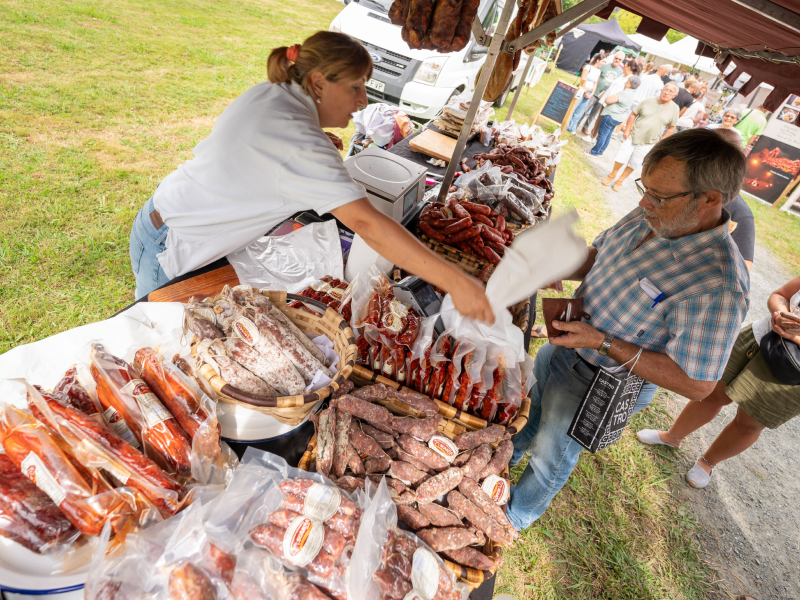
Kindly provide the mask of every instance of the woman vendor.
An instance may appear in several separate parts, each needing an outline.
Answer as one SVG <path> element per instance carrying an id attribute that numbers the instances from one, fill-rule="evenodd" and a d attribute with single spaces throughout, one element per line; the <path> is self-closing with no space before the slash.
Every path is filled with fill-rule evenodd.
<path id="1" fill-rule="evenodd" d="M 383 257 L 451 294 L 456 308 L 465 316 L 492 323 L 494 319 L 481 283 L 430 251 L 402 226 L 373 207 L 363 186 L 351 179 L 341 157 L 324 128 L 348 126 L 352 114 L 367 105 L 365 85 L 372 73 L 372 61 L 366 49 L 356 40 L 344 34 L 320 30 L 300 45 L 273 49 L 267 61 L 268 81 L 251 87 L 231 103 L 218 118 L 210 135 L 193 149 L 194 157 L 162 180 L 157 189 L 136 216 L 130 236 L 131 263 L 136 279 L 137 300 L 171 279 L 201 267 L 245 247 L 300 210 L 313 210 L 320 215 L 330 213 L 360 236 Z"/>

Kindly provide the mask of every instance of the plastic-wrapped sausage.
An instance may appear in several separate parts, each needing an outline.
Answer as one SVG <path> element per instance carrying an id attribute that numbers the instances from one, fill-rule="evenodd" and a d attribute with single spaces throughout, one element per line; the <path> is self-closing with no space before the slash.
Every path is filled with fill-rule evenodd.
<path id="1" fill-rule="evenodd" d="M 476 544 L 481 542 L 481 537 L 468 529 L 461 527 L 456 527 L 436 528 L 433 527 L 417 531 L 417 536 L 421 539 L 436 552 L 442 552 L 446 550 L 453 550 Z"/>
<path id="2" fill-rule="evenodd" d="M 295 556 L 285 556 L 283 549 L 284 538 L 291 529 L 283 529 L 267 523 L 255 526 L 250 530 L 249 535 L 253 542 L 270 550 L 275 556 L 283 558 L 295 564 L 303 562 L 306 557 L 299 553 Z M 304 565 L 309 571 L 323 578 L 331 578 L 343 575 L 340 566 L 336 565 L 335 561 L 330 555 L 320 548 L 310 562 Z M 306 518 L 302 518 L 304 522 L 299 525 L 306 530 L 306 535 L 310 535 L 311 530 L 322 525 Z"/>
<path id="3" fill-rule="evenodd" d="M 448 492 L 447 498 L 449 507 L 461 517 L 468 520 L 491 539 L 504 544 L 510 544 L 513 540 L 510 534 L 490 517 L 462 494 L 455 490 Z"/>
<path id="4" fill-rule="evenodd" d="M 434 476 L 420 484 L 416 491 L 418 503 L 430 502 L 449 492 L 457 487 L 463 477 L 463 471 L 457 467 L 452 467 Z"/>
<path id="5" fill-rule="evenodd" d="M 378 585 L 384 598 L 395 600 L 403 600 L 412 589 L 412 584 L 409 580 L 399 576 L 392 570 L 388 568 L 376 570 L 373 576 L 375 581 Z"/>
<path id="6" fill-rule="evenodd" d="M 325 521 L 325 526 L 330 528 L 340 533 L 347 538 L 354 537 L 357 531 L 358 524 L 354 516 L 344 514 L 338 512 Z M 296 513 L 301 514 L 305 511 L 305 503 L 302 499 L 290 494 L 285 494 L 281 506 L 282 508 Z M 342 495 L 341 500 L 351 502 Z M 340 503 L 340 512 L 343 506 Z M 353 490 L 358 488 L 355 486 Z"/>
<path id="7" fill-rule="evenodd" d="M 491 447 L 488 443 L 484 443 L 474 450 L 471 456 L 463 468 L 465 478 L 468 478 L 477 480 L 490 460 L 492 455 L 492 451 Z"/>
<path id="8" fill-rule="evenodd" d="M 142 378 L 169 410 L 190 438 L 193 438 L 202 425 L 210 416 L 197 392 L 181 378 L 176 367 L 163 359 L 160 353 L 150 348 L 141 348 L 136 352 L 133 363 L 141 374 Z M 216 428 L 219 432 L 219 423 Z"/>
<path id="9" fill-rule="evenodd" d="M 414 530 L 418 530 L 427 527 L 431 524 L 429 520 L 418 511 L 410 506 L 406 505 L 397 505 L 396 507 L 398 519 L 399 519 Z"/>
<path id="10" fill-rule="evenodd" d="M 485 396 L 481 408 L 480 417 L 488 422 L 493 420 L 496 410 L 502 382 L 505 376 L 505 370 L 499 366 L 493 373 L 493 385 L 487 392 Z"/>
<path id="11" fill-rule="evenodd" d="M 397 336 L 396 339 L 397 343 L 407 346 L 410 346 L 418 337 L 420 328 L 418 315 L 412 310 L 410 310 L 406 318 L 406 325 Z"/>
<path id="12" fill-rule="evenodd" d="M 457 527 L 462 525 L 461 519 L 454 513 L 446 508 L 435 503 L 420 503 L 418 506 L 418 511 L 429 520 L 431 524 L 437 527 Z"/>
<path id="13" fill-rule="evenodd" d="M 499 475 L 508 465 L 513 453 L 513 442 L 510 440 L 503 440 L 497 447 L 492 458 L 483 470 L 479 479 L 484 479 L 490 475 Z"/>
<path id="14" fill-rule="evenodd" d="M 343 553 L 346 542 L 344 536 L 323 523 L 325 531 L 322 545 L 322 549 L 336 559 Z M 272 512 L 267 517 L 269 522 L 278 527 L 285 529 L 297 518 L 301 515 L 293 511 L 284 509 Z"/>
<path id="15" fill-rule="evenodd" d="M 191 563 L 187 562 L 175 568 L 170 575 L 168 584 L 169 594 L 169 600 L 216 600 L 217 597 L 213 586 L 207 575 L 199 568 Z"/>
<path id="16" fill-rule="evenodd" d="M 497 425 L 493 425 L 486 428 L 462 434 L 455 438 L 455 444 L 461 450 L 466 450 L 478 447 L 482 444 L 496 442 L 505 439 L 506 435 L 505 428 Z"/>
<path id="17" fill-rule="evenodd" d="M 405 451 L 424 464 L 427 467 L 439 471 L 446 469 L 449 465 L 447 461 L 439 454 L 417 440 L 413 437 L 406 434 L 401 434 L 397 440 L 398 445 Z"/>
<path id="18" fill-rule="evenodd" d="M 295 478 L 297 479 L 286 479 L 279 484 L 279 487 L 285 496 L 293 496 L 301 500 L 305 499 L 307 495 L 312 488 L 327 487 L 331 490 L 330 486 L 326 486 L 310 479 Z M 337 514 L 341 514 L 347 516 L 354 515 L 360 518 L 360 509 L 358 509 L 353 501 L 343 495 L 339 494 Z"/>
<path id="19" fill-rule="evenodd" d="M 99 408 L 82 385 L 77 381 L 77 370 L 74 366 L 67 370 L 64 376 L 59 382 L 53 390 L 54 394 L 64 396 L 68 401 L 69 405 L 89 415 L 97 415 L 100 413 Z"/>

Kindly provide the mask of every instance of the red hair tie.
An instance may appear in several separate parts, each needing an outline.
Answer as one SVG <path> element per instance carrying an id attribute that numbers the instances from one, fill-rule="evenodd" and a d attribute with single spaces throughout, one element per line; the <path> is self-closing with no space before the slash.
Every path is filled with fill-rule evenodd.
<path id="1" fill-rule="evenodd" d="M 287 49 L 286 54 L 287 59 L 292 62 L 296 62 L 301 48 L 301 44 L 295 44 Z"/>

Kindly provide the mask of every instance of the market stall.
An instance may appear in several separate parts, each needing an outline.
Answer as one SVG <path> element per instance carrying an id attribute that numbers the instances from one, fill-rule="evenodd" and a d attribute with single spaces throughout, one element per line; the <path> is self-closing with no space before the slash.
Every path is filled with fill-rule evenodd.
<path id="1" fill-rule="evenodd" d="M 398 598 L 414 590 L 422 598 L 490 597 L 503 549 L 519 536 L 505 517 L 512 437 L 526 422 L 533 376 L 524 333 L 532 323 L 530 294 L 547 281 L 514 279 L 555 238 L 568 238 L 560 257 L 568 271 L 582 260 L 582 241 L 568 237 L 572 222 L 547 223 L 557 142 L 543 133 L 508 122 L 490 132 L 494 148 L 484 145 L 464 161 L 450 161 L 439 182 L 426 191 L 421 169 L 409 169 L 412 178 L 389 190 L 364 182 L 371 196 L 383 192 L 381 207 L 436 251 L 486 282 L 497 323 L 490 329 L 459 317 L 451 299 L 422 280 L 374 261 L 347 278 L 345 267 L 356 263 L 358 242 L 341 224 L 305 213 L 294 215 L 241 252 L 172 281 L 114 317 L 16 348 L 0 357 L 5 404 L 0 411 L 3 475 L 0 491 L 0 581 L 4 594 L 25 596 L 58 593 L 95 598 Z M 559 2 L 525 3 L 507 35 L 513 4 L 507 2 L 491 39 L 466 12 L 461 35 L 489 45 L 489 56 L 471 101 L 463 109 L 453 156 L 463 156 L 485 93 L 503 94 L 504 74 L 516 56 L 560 25 L 574 26 L 604 2 L 591 0 L 561 15 Z M 352 161 L 388 159 L 365 150 Z M 347 574 L 352 561 L 364 567 Z"/>

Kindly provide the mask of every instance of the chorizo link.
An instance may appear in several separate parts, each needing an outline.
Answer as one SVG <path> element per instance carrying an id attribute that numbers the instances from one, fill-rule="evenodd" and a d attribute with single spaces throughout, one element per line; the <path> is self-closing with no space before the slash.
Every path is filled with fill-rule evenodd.
<path id="1" fill-rule="evenodd" d="M 172 570 L 168 583 L 168 593 L 169 600 L 218 600 L 213 586 L 207 575 L 199 568 L 191 563 L 187 562 Z"/>
<path id="2" fill-rule="evenodd" d="M 459 485 L 459 490 L 462 494 L 501 526 L 507 529 L 509 533 L 514 539 L 518 538 L 518 533 L 506 516 L 501 507 L 490 498 L 477 482 L 472 479 L 464 477 Z"/>
<path id="3" fill-rule="evenodd" d="M 480 226 L 474 225 L 455 233 L 451 236 L 445 238 L 446 243 L 451 244 L 464 241 L 470 238 L 475 237 L 481 234 Z"/>
<path id="4" fill-rule="evenodd" d="M 63 395 L 68 401 L 71 406 L 89 415 L 99 415 L 100 411 L 95 403 L 83 386 L 77 381 L 77 368 L 73 366 L 65 372 L 64 376 L 59 382 L 53 390 L 54 394 Z"/>
<path id="5" fill-rule="evenodd" d="M 413 456 L 427 467 L 439 471 L 444 470 L 449 466 L 447 461 L 439 454 L 420 442 L 416 439 L 406 434 L 401 434 L 397 440 L 398 445 L 406 452 Z"/>
<path id="6" fill-rule="evenodd" d="M 436 528 L 432 527 L 418 531 L 417 536 L 421 539 L 436 552 L 442 552 L 446 550 L 454 550 L 475 544 L 480 542 L 481 537 L 468 529 L 461 527 L 456 527 Z"/>
<path id="7" fill-rule="evenodd" d="M 424 221 L 420 221 L 418 225 L 421 232 L 427 236 L 435 241 L 442 242 L 442 243 L 446 242 L 446 237 L 443 233 L 432 228 L 429 224 Z"/>
<path id="8" fill-rule="evenodd" d="M 490 475 L 499 475 L 508 465 L 513 453 L 513 442 L 510 440 L 503 440 L 497 447 L 492 458 L 483 470 L 479 479 L 484 479 Z"/>
<path id="9" fill-rule="evenodd" d="M 430 502 L 456 488 L 463 478 L 463 471 L 457 467 L 452 467 L 438 474 L 422 483 L 416 490 L 417 496 L 418 503 Z"/>
<path id="10" fill-rule="evenodd" d="M 442 233 L 446 235 L 451 236 L 471 226 L 472 224 L 472 219 L 468 217 L 457 220 L 455 223 L 453 223 L 447 226 L 442 229 Z"/>
<path id="11" fill-rule="evenodd" d="M 463 518 L 468 520 L 491 539 L 504 544 L 510 544 L 513 540 L 506 530 L 498 524 L 495 521 L 458 491 L 454 490 L 448 493 L 447 498 L 450 509 Z"/>
<path id="12" fill-rule="evenodd" d="M 454 440 L 457 447 L 461 450 L 466 450 L 475 448 L 482 444 L 496 442 L 504 439 L 506 434 L 505 428 L 497 425 L 493 425 L 487 428 L 465 433 L 458 436 Z"/>
<path id="13" fill-rule="evenodd" d="M 487 216 L 491 215 L 492 211 L 491 207 L 484 205 L 465 201 L 461 201 L 461 206 L 467 211 L 471 213 L 479 214 Z"/>
<path id="14" fill-rule="evenodd" d="M 501 261 L 501 259 L 497 252 L 495 252 L 491 247 L 485 246 L 482 249 L 483 258 L 494 265 L 498 265 Z"/>
<path id="15" fill-rule="evenodd" d="M 484 225 L 480 233 L 481 237 L 485 240 L 499 244 L 503 245 L 505 244 L 505 240 L 504 236 L 492 228 Z"/>

